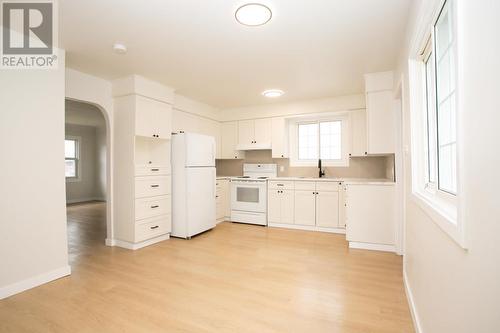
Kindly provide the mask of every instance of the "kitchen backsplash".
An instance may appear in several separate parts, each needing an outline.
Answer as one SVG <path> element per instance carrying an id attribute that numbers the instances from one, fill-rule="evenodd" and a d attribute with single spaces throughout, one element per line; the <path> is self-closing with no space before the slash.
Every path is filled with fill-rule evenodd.
<path id="1" fill-rule="evenodd" d="M 278 176 L 283 177 L 318 177 L 318 167 L 289 167 L 289 159 L 273 159 L 270 150 L 258 150 L 254 151 L 246 151 L 244 160 L 216 160 L 217 176 L 241 176 L 243 172 L 243 163 L 276 163 L 278 166 Z M 394 179 L 394 156 L 370 156 L 368 157 L 352 157 L 348 167 L 325 167 L 326 177 L 361 178 L 380 178 Z"/>

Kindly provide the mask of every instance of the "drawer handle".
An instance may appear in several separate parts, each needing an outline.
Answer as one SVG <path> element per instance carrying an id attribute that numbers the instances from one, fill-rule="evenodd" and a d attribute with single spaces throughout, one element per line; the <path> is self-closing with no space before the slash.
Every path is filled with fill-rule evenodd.
<path id="1" fill-rule="evenodd" d="M 275 184 L 278 186 L 284 186 L 284 184 Z"/>
<path id="2" fill-rule="evenodd" d="M 151 188 L 157 188 L 160 186 L 157 184 L 153 184 L 155 185 L 151 185 Z"/>
<path id="3" fill-rule="evenodd" d="M 154 168 L 150 170 L 153 172 L 159 171 L 159 169 L 158 168 Z"/>
<path id="4" fill-rule="evenodd" d="M 153 209 L 157 208 L 160 206 L 158 205 L 154 205 L 150 207 Z"/>
<path id="5" fill-rule="evenodd" d="M 155 226 L 150 227 L 150 229 L 154 230 L 152 229 L 156 229 L 160 226 L 157 225 Z"/>

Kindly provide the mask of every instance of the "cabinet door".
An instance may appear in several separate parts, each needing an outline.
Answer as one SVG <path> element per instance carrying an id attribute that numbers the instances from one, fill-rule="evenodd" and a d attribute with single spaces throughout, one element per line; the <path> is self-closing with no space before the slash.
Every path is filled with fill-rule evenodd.
<path id="1" fill-rule="evenodd" d="M 225 122 L 221 124 L 221 154 L 220 159 L 228 159 L 243 158 L 245 153 L 236 150 L 236 146 L 238 143 L 238 122 L 234 121 L 235 122 Z"/>
<path id="2" fill-rule="evenodd" d="M 231 214 L 230 209 L 230 187 L 229 182 L 228 180 L 224 180 L 222 184 L 222 187 L 224 195 L 223 194 L 224 200 L 224 216 L 229 218 Z"/>
<path id="3" fill-rule="evenodd" d="M 302 225 L 315 225 L 315 206 L 316 196 L 314 191 L 309 191 L 295 190 L 294 220 L 295 224 Z"/>
<path id="4" fill-rule="evenodd" d="M 335 192 L 319 191 L 316 197 L 316 226 L 323 227 L 330 227 L 335 228 L 339 227 L 339 192 Z"/>
<path id="5" fill-rule="evenodd" d="M 281 195 L 280 190 L 269 190 L 268 193 L 268 222 L 273 223 L 281 223 Z"/>
<path id="6" fill-rule="evenodd" d="M 281 117 L 277 118 L 272 118 L 272 158 L 288 158 L 288 131 L 286 127 L 286 120 Z"/>
<path id="7" fill-rule="evenodd" d="M 256 144 L 271 144 L 272 140 L 272 119 L 268 118 L 266 119 L 256 119 L 254 122 L 254 140 Z"/>
<path id="8" fill-rule="evenodd" d="M 254 125 L 254 120 L 247 120 L 245 121 L 238 121 L 238 144 L 243 145 L 249 145 L 253 144 L 255 134 Z"/>
<path id="9" fill-rule="evenodd" d="M 292 190 L 282 190 L 281 197 L 281 223 L 288 224 L 294 224 L 294 212 L 295 204 L 294 191 Z"/>
<path id="10" fill-rule="evenodd" d="M 369 154 L 381 154 L 394 153 L 394 135 L 395 131 L 394 124 L 394 112 L 392 91 L 388 90 L 372 92 L 366 93 L 367 101 L 367 150 Z"/>
<path id="11" fill-rule="evenodd" d="M 151 99 L 140 96 L 136 96 L 135 109 L 135 134 L 138 136 L 153 137 L 157 134 L 155 122 L 156 118 L 157 107 L 156 103 L 159 103 Z"/>
<path id="12" fill-rule="evenodd" d="M 216 195 L 216 219 L 218 220 L 224 218 L 224 199 L 222 194 L 220 190 L 218 189 L 217 188 Z"/>
<path id="13" fill-rule="evenodd" d="M 171 139 L 172 127 L 172 106 L 168 104 L 160 102 L 156 102 L 155 115 L 155 125 L 157 129 L 156 132 L 159 138 L 167 139 Z"/>
<path id="14" fill-rule="evenodd" d="M 351 112 L 351 156 L 364 156 L 367 151 L 366 120 L 366 110 L 357 110 Z"/>

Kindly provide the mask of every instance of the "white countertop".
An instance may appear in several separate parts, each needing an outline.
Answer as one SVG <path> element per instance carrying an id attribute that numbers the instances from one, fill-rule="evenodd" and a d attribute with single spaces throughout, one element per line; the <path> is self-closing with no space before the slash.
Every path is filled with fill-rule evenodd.
<path id="1" fill-rule="evenodd" d="M 278 177 L 274 178 L 269 178 L 268 181 L 303 181 L 326 182 L 343 182 L 347 184 L 363 184 L 384 185 L 388 185 L 395 184 L 393 180 L 387 179 L 358 178 L 330 178 L 326 177 L 322 178 L 306 177 Z"/>
<path id="2" fill-rule="evenodd" d="M 346 184 L 360 184 L 383 185 L 391 185 L 395 184 L 393 180 L 381 178 L 333 178 L 325 177 L 321 178 L 309 177 L 277 177 L 275 178 L 268 178 L 267 181 L 300 181 L 323 182 L 343 182 Z M 216 176 L 217 181 L 218 180 L 235 178 L 237 176 Z"/>

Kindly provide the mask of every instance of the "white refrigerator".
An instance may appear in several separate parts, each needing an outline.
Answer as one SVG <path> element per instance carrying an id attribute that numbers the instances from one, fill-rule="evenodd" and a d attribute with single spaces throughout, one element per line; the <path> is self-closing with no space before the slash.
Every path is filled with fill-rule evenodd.
<path id="1" fill-rule="evenodd" d="M 193 236 L 216 227 L 216 184 L 215 154 L 216 146 L 214 137 L 193 133 L 180 133 L 172 136 L 172 231 L 171 236 L 189 239 Z"/>

